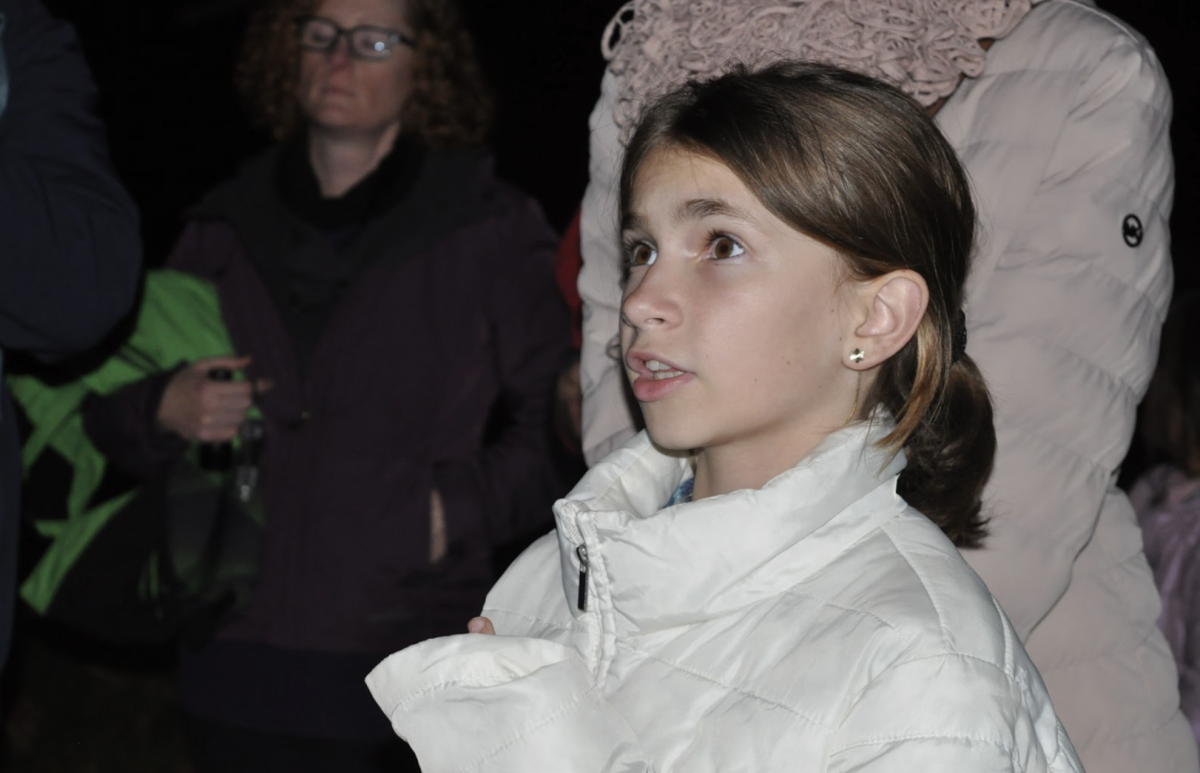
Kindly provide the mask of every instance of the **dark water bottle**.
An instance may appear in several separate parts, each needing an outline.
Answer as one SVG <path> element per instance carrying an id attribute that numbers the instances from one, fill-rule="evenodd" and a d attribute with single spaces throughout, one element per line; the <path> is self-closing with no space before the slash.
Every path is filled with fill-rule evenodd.
<path id="1" fill-rule="evenodd" d="M 204 470 L 221 472 L 229 470 L 232 465 L 233 457 L 233 447 L 231 442 L 223 442 L 219 443 L 204 443 L 200 445 L 198 458 L 199 466 Z M 207 378 L 213 381 L 227 382 L 233 379 L 233 371 L 227 368 L 211 368 L 207 374 Z"/>

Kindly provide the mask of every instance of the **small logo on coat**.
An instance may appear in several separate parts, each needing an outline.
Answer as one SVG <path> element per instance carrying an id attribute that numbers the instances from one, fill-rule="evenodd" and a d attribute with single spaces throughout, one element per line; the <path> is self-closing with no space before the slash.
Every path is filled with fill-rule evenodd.
<path id="1" fill-rule="evenodd" d="M 1144 237 L 1144 228 L 1142 223 L 1138 217 L 1133 214 L 1129 214 L 1124 219 L 1122 226 L 1122 233 L 1125 243 L 1130 247 L 1136 247 L 1140 245 Z"/>

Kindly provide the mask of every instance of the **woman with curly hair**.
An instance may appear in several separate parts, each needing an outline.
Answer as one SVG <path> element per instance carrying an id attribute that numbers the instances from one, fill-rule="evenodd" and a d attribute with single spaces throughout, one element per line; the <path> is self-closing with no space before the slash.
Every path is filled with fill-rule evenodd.
<path id="1" fill-rule="evenodd" d="M 253 114 L 278 142 L 200 202 L 167 265 L 213 282 L 235 352 L 187 363 L 90 403 L 85 420 L 90 437 L 116 467 L 143 478 L 163 475 L 193 443 L 221 443 L 235 438 L 253 402 L 265 430 L 260 489 L 266 532 L 260 579 L 248 603 L 222 617 L 211 640 L 181 652 L 181 694 L 199 770 L 402 771 L 386 721 L 379 717 L 361 680 L 383 654 L 455 630 L 478 610 L 492 579 L 494 547 L 534 528 L 549 528 L 549 398 L 569 345 L 566 315 L 553 283 L 552 260 L 557 240 L 533 201 L 495 178 L 482 144 L 490 107 L 468 39 L 449 0 L 285 0 L 264 11 L 250 27 L 239 77 Z M 211 379 L 214 368 L 234 372 L 233 381 Z"/>

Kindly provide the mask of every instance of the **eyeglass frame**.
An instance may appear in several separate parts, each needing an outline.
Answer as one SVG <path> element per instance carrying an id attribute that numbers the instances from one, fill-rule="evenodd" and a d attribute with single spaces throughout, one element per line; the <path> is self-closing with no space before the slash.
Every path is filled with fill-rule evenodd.
<path id="1" fill-rule="evenodd" d="M 296 28 L 297 44 L 301 49 L 318 53 L 330 54 L 337 48 L 343 37 L 347 40 L 347 51 L 349 55 L 361 61 L 375 62 L 387 60 L 396 44 L 401 44 L 415 50 L 417 46 L 417 41 L 399 30 L 375 25 L 359 25 L 348 29 L 341 26 L 329 18 L 317 15 L 296 16 L 293 21 Z M 352 35 L 365 30 L 385 34 L 393 47 L 384 50 L 380 56 L 376 57 L 362 55 L 353 43 Z M 334 36 L 328 45 L 320 48 L 304 44 L 302 40 L 304 27 L 312 21 L 319 21 L 327 24 L 333 28 Z"/>

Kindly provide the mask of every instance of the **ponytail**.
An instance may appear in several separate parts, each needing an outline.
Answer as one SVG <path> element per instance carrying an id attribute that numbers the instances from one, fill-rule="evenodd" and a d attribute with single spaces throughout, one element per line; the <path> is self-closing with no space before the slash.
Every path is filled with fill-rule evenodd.
<path id="1" fill-rule="evenodd" d="M 979 547 L 987 533 L 986 520 L 982 514 L 982 493 L 991 471 L 996 448 L 991 400 L 981 374 L 973 360 L 965 355 L 950 367 L 939 406 L 925 412 L 903 444 L 908 464 L 899 477 L 898 491 L 908 503 L 928 517 L 959 547 Z"/>
<path id="2" fill-rule="evenodd" d="M 896 428 L 880 442 L 881 446 L 905 450 L 907 465 L 899 476 L 898 491 L 908 503 L 928 517 L 959 547 L 979 547 L 987 533 L 986 520 L 982 514 L 982 493 L 992 468 L 996 447 L 992 405 L 986 384 L 975 362 L 965 352 L 965 315 L 950 325 L 951 314 L 938 314 L 932 307 L 912 340 L 881 367 L 867 402 L 868 406 L 883 405 L 896 417 Z"/>

